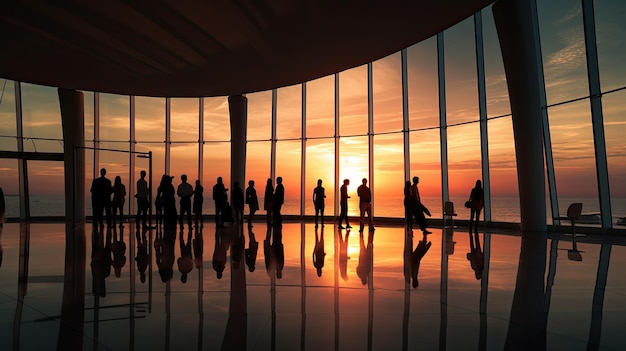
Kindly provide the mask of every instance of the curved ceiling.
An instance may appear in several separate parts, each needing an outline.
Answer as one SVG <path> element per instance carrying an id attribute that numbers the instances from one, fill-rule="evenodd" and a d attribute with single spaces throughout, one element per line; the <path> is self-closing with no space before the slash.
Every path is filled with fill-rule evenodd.
<path id="1" fill-rule="evenodd" d="M 54 1 L 16 2 L 3 4 L 0 13 L 0 77 L 30 83 L 73 89 L 135 95 L 181 97 L 220 96 L 256 92 L 304 82 L 367 63 L 386 56 L 434 35 L 468 17 L 495 0 L 438 0 L 373 2 L 359 1 L 322 1 L 290 0 L 230 1 L 175 0 L 167 1 L 130 1 L 108 0 L 75 2 Z"/>

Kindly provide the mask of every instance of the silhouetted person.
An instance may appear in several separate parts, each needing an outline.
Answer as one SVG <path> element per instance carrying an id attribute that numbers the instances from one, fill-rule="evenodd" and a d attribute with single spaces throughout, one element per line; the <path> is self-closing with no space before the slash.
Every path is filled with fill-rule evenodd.
<path id="1" fill-rule="evenodd" d="M 411 255 L 411 269 L 412 285 L 415 289 L 419 286 L 418 273 L 423 256 L 428 252 L 432 244 L 429 240 L 428 242 L 425 233 L 424 234 L 423 239 L 419 241 L 417 246 Z"/>
<path id="2" fill-rule="evenodd" d="M 268 178 L 266 185 L 264 197 L 264 209 L 266 212 L 266 220 L 268 225 L 271 224 L 272 218 L 273 203 L 274 191 L 274 187 L 271 178 Z"/>
<path id="3" fill-rule="evenodd" d="M 235 216 L 234 221 L 239 224 L 243 224 L 243 219 L 244 205 L 245 207 L 244 200 L 244 193 L 238 181 L 233 182 L 233 188 L 231 196 L 232 200 L 232 204 L 234 211 Z"/>
<path id="4" fill-rule="evenodd" d="M 282 216 L 281 212 L 282 206 L 284 202 L 284 187 L 282 183 L 283 180 L 282 177 L 276 177 L 276 183 L 277 183 L 274 194 L 273 203 L 273 207 L 272 212 L 273 210 L 274 224 L 277 225 L 282 225 Z"/>
<path id="5" fill-rule="evenodd" d="M 326 196 L 325 194 L 325 190 L 322 186 L 322 180 L 318 179 L 316 188 L 314 188 L 313 195 L 313 200 L 315 211 L 315 228 L 318 228 L 318 216 L 321 215 L 321 223 L 324 227 L 324 216 L 325 200 Z"/>
<path id="6" fill-rule="evenodd" d="M 370 231 L 374 230 L 373 222 L 371 212 L 371 191 L 369 187 L 367 187 L 367 179 L 363 177 L 362 183 L 357 189 L 357 193 L 359 197 L 360 217 L 360 231 L 363 231 L 364 225 L 364 218 L 366 212 L 368 216 L 368 226 Z"/>
<path id="7" fill-rule="evenodd" d="M 193 212 L 195 216 L 195 222 L 197 228 L 200 223 L 200 225 L 203 225 L 203 216 L 202 212 L 203 202 L 203 193 L 204 189 L 201 184 L 200 180 L 195 180 L 195 187 L 193 191 L 194 196 L 193 199 Z"/>
<path id="8" fill-rule="evenodd" d="M 187 240 L 185 243 L 183 232 L 180 233 L 179 239 L 179 243 L 181 255 L 177 260 L 178 269 L 181 274 L 181 283 L 187 283 L 188 274 L 192 271 L 194 263 L 192 256 L 192 231 L 191 226 L 188 231 Z"/>
<path id="9" fill-rule="evenodd" d="M 313 264 L 316 270 L 318 277 L 322 277 L 322 269 L 324 266 L 325 257 L 326 255 L 324 245 L 324 230 L 322 227 L 321 231 L 321 235 L 318 235 L 318 230 L 315 231 L 315 245 L 313 253 Z"/>
<path id="10" fill-rule="evenodd" d="M 252 223 L 255 212 L 259 210 L 259 206 L 257 194 L 256 190 L 254 186 L 255 183 L 253 179 L 248 182 L 248 188 L 246 189 L 245 196 L 246 200 L 245 201 L 249 206 L 249 211 L 248 222 L 247 220 L 249 226 L 252 226 Z"/>
<path id="11" fill-rule="evenodd" d="M 348 253 L 348 246 L 350 230 L 345 232 L 345 237 L 343 237 L 341 232 L 338 233 L 339 237 L 339 266 L 340 274 L 343 280 L 346 281 L 348 280 L 347 269 L 347 262 L 349 258 Z"/>
<path id="12" fill-rule="evenodd" d="M 413 214 L 420 228 L 424 234 L 430 234 L 431 232 L 427 230 L 428 226 L 424 214 L 428 214 L 430 217 L 430 213 L 426 207 L 422 204 L 421 199 L 419 192 L 418 185 L 419 181 L 419 177 L 415 176 L 413 179 L 413 183 L 411 187 L 411 206 Z"/>
<path id="13" fill-rule="evenodd" d="M 126 251 L 126 244 L 123 239 L 123 229 L 119 230 L 119 239 L 117 230 L 114 225 L 113 230 L 113 240 L 111 248 L 113 254 L 113 258 L 112 265 L 114 269 L 115 276 L 119 278 L 121 275 L 121 270 L 125 265 L 127 259 L 125 255 Z"/>
<path id="14" fill-rule="evenodd" d="M 173 275 L 173 269 L 175 258 L 175 243 L 176 233 L 175 218 L 172 226 L 167 219 L 163 229 L 165 230 L 161 231 L 157 230 L 157 235 L 154 242 L 155 250 L 155 257 L 161 279 L 164 283 L 172 279 Z"/>
<path id="15" fill-rule="evenodd" d="M 213 268 L 216 272 L 217 279 L 221 279 L 226 265 L 227 247 L 228 245 L 226 241 L 224 240 L 222 232 L 216 230 L 215 237 L 215 244 L 213 258 L 213 263 L 212 261 Z"/>
<path id="16" fill-rule="evenodd" d="M 93 180 L 90 191 L 92 195 L 93 223 L 102 227 L 104 226 L 102 212 L 105 211 L 108 226 L 111 226 L 111 200 L 112 186 L 110 180 L 105 177 L 107 169 L 103 168 L 100 171 L 101 176 Z"/>
<path id="17" fill-rule="evenodd" d="M 367 246 L 365 245 L 363 232 L 361 230 L 360 235 L 360 246 L 359 259 L 357 267 L 357 274 L 361 281 L 363 285 L 367 285 L 367 280 L 371 272 L 372 265 L 373 261 L 372 253 L 373 247 L 372 248 L 373 240 L 373 234 L 370 230 L 368 237 Z"/>
<path id="18" fill-rule="evenodd" d="M 250 224 L 248 227 L 249 238 L 249 242 L 248 247 L 244 251 L 246 266 L 247 264 L 249 272 L 254 272 L 255 270 L 256 259 L 258 251 L 258 243 L 255 238 L 255 236 L 252 230 L 252 226 Z"/>
<path id="19" fill-rule="evenodd" d="M 470 230 L 469 236 L 470 244 L 470 252 L 467 253 L 467 258 L 470 262 L 471 267 L 475 274 L 476 279 L 479 280 L 482 278 L 482 274 L 484 269 L 484 254 L 482 250 L 479 237 L 478 232 L 472 234 Z"/>
<path id="20" fill-rule="evenodd" d="M 188 227 L 191 231 L 192 226 L 191 205 L 191 198 L 194 194 L 192 186 L 187 182 L 187 178 L 186 174 L 181 174 L 181 185 L 180 183 L 177 190 L 177 194 L 180 198 L 180 211 L 179 220 L 180 230 L 183 231 L 183 223 L 185 212 L 187 215 Z"/>
<path id="21" fill-rule="evenodd" d="M 4 221 L 5 223 L 5 218 L 6 206 L 5 199 L 2 187 L 0 187 L 0 228 L 2 228 Z"/>
<path id="22" fill-rule="evenodd" d="M 137 266 L 138 271 L 140 274 L 140 279 L 141 283 L 145 283 L 146 279 L 146 273 L 150 260 L 150 256 L 148 252 L 148 246 L 149 244 L 146 236 L 147 230 L 143 230 L 141 231 L 136 231 L 137 251 L 135 259 Z"/>
<path id="23" fill-rule="evenodd" d="M 475 224 L 475 232 L 478 233 L 478 226 L 480 219 L 480 214 L 483 207 L 484 201 L 484 192 L 481 181 L 477 179 L 475 186 L 471 191 L 469 199 L 471 203 L 470 211 L 471 210 L 470 216 L 469 227 L 470 234 L 472 230 L 472 225 L 475 218 L 474 226 Z"/>
<path id="24" fill-rule="evenodd" d="M 349 225 L 348 214 L 348 200 L 349 198 L 347 188 L 350 182 L 349 179 L 344 179 L 343 184 L 340 188 L 340 213 L 338 225 L 338 229 L 353 228 Z M 342 222 L 345 219 L 346 228 L 342 227 Z"/>
<path id="25" fill-rule="evenodd" d="M 119 226 L 123 228 L 123 210 L 125 202 L 126 192 L 126 187 L 122 184 L 120 176 L 116 176 L 114 182 L 112 189 L 113 194 L 112 207 L 112 222 L 114 227 L 116 224 L 116 220 L 118 209 L 119 211 L 119 219 L 120 217 Z"/>
<path id="26" fill-rule="evenodd" d="M 137 200 L 137 212 L 135 220 L 135 224 L 137 228 L 137 230 L 141 224 L 144 228 L 146 227 L 147 215 L 150 205 L 148 198 L 149 194 L 148 184 L 145 179 L 146 175 L 146 171 L 142 170 L 140 173 L 140 178 L 136 184 L 136 192 L 135 196 Z M 157 217 L 159 217 L 159 209 L 157 205 Z M 160 198 L 157 194 L 157 200 L 160 204 Z M 163 184 L 163 178 L 161 183 Z"/>
<path id="27" fill-rule="evenodd" d="M 215 203 L 215 210 L 216 212 L 215 217 L 215 221 L 216 227 L 224 227 L 225 211 L 228 207 L 227 190 L 223 183 L 222 177 L 218 177 L 217 182 L 214 186 L 212 196 Z"/>
<path id="28" fill-rule="evenodd" d="M 407 229 L 411 230 L 412 228 L 412 218 L 413 220 L 411 201 L 411 182 L 407 180 L 405 183 L 404 192 L 404 200 L 405 216 L 405 220 L 407 228 Z"/>

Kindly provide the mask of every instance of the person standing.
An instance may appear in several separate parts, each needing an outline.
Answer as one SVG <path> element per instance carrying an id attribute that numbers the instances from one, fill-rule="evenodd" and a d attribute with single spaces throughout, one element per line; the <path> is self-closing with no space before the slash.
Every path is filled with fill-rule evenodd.
<path id="1" fill-rule="evenodd" d="M 272 218 L 273 201 L 274 193 L 274 189 L 273 185 L 272 180 L 271 178 L 268 178 L 265 190 L 264 199 L 264 209 L 266 212 L 266 218 L 267 224 L 271 224 Z"/>
<path id="2" fill-rule="evenodd" d="M 182 183 L 178 186 L 177 190 L 177 194 L 180 198 L 180 211 L 179 220 L 180 230 L 183 231 L 183 222 L 185 213 L 187 214 L 188 224 L 189 231 L 192 227 L 191 206 L 191 196 L 194 194 L 192 186 L 187 182 L 187 175 L 182 173 L 181 178 Z"/>
<path id="3" fill-rule="evenodd" d="M 369 187 L 367 187 L 367 179 L 363 177 L 362 183 L 357 189 L 357 193 L 359 197 L 360 219 L 360 231 L 363 231 L 364 225 L 364 218 L 366 212 L 368 216 L 368 226 L 370 231 L 374 230 L 373 222 L 371 212 L 371 191 Z"/>
<path id="4" fill-rule="evenodd" d="M 431 232 L 427 230 L 428 226 L 425 218 L 424 213 L 428 214 L 430 217 L 430 213 L 426 207 L 422 204 L 421 199 L 419 192 L 418 185 L 419 181 L 419 177 L 415 176 L 413 178 L 413 183 L 411 187 L 411 208 L 420 228 L 424 234 L 430 234 Z"/>
<path id="5" fill-rule="evenodd" d="M 106 213 L 107 225 L 111 226 L 111 208 L 110 208 L 112 188 L 111 181 L 105 177 L 107 169 L 103 168 L 100 171 L 100 177 L 93 180 L 90 191 L 92 195 L 92 199 L 93 221 L 94 225 L 99 225 L 100 227 L 104 227 L 102 215 L 103 210 Z"/>
<path id="6" fill-rule="evenodd" d="M 140 173 L 140 178 L 136 184 L 137 191 L 135 196 L 137 199 L 137 213 L 135 221 L 135 225 L 137 226 L 137 229 L 139 229 L 140 223 L 146 229 L 146 223 L 147 213 L 150 205 L 148 199 L 149 192 L 147 183 L 145 179 L 146 175 L 146 171 L 142 170 Z"/>
<path id="7" fill-rule="evenodd" d="M 125 202 L 126 190 L 124 185 L 122 184 L 120 176 L 116 176 L 112 189 L 113 193 L 112 210 L 112 218 L 113 226 L 117 225 L 116 224 L 116 217 L 119 208 L 120 223 L 119 224 L 120 228 L 123 227 L 123 210 Z"/>
<path id="8" fill-rule="evenodd" d="M 162 202 L 164 215 L 163 216 L 163 221 L 164 227 L 169 230 L 176 225 L 177 215 L 175 200 L 176 192 L 172 183 L 173 179 L 173 176 L 166 175 L 161 185 L 159 190 Z"/>
<path id="9" fill-rule="evenodd" d="M 315 228 L 318 228 L 318 215 L 322 214 L 321 215 L 321 219 L 322 227 L 324 226 L 324 216 L 325 200 L 326 196 L 325 194 L 325 190 L 322 186 L 322 180 L 318 179 L 317 183 L 317 187 L 313 190 L 313 200 L 315 211 Z"/>
<path id="10" fill-rule="evenodd" d="M 243 224 L 243 219 L 244 205 L 245 207 L 244 200 L 244 193 L 238 181 L 233 182 L 233 189 L 231 197 L 232 197 L 232 204 L 234 209 L 235 219 L 234 217 L 235 222 L 239 224 Z"/>
<path id="11" fill-rule="evenodd" d="M 349 225 L 348 214 L 348 200 L 351 196 L 348 196 L 347 188 L 349 184 L 349 179 L 344 179 L 343 184 L 340 189 L 340 213 L 338 227 L 340 229 L 353 228 Z M 344 218 L 345 220 L 346 226 L 345 228 L 341 225 Z"/>
<path id="12" fill-rule="evenodd" d="M 283 179 L 280 176 L 276 178 L 277 185 L 274 193 L 273 202 L 273 209 L 272 209 L 274 217 L 274 225 L 282 225 L 282 218 L 281 209 L 284 202 L 284 187 L 282 183 Z"/>
<path id="13" fill-rule="evenodd" d="M 212 197 L 215 203 L 215 212 L 216 210 L 215 219 L 216 227 L 224 227 L 224 212 L 227 206 L 227 193 L 226 193 L 228 189 L 224 186 L 222 177 L 218 177 L 216 183 L 213 188 Z"/>
<path id="14" fill-rule="evenodd" d="M 248 182 L 249 185 L 245 193 L 245 201 L 249 206 L 249 210 L 250 212 L 248 218 L 248 225 L 252 227 L 252 222 L 255 212 L 259 210 L 259 206 L 257 194 L 254 185 L 255 183 L 253 179 Z"/>
<path id="15" fill-rule="evenodd" d="M 200 180 L 196 180 L 195 183 L 193 203 L 193 212 L 195 216 L 195 224 L 197 228 L 199 224 L 203 226 L 202 208 L 203 206 L 203 187 L 200 182 Z"/>
<path id="16" fill-rule="evenodd" d="M 473 221 L 475 224 L 475 233 L 478 234 L 478 227 L 480 216 L 480 214 L 484 204 L 484 189 L 483 191 L 481 180 L 477 180 L 474 187 L 471 191 L 469 199 L 471 203 L 470 211 L 471 210 L 470 216 L 469 227 L 469 232 L 472 233 L 472 227 Z M 475 223 L 474 221 L 475 216 Z"/>

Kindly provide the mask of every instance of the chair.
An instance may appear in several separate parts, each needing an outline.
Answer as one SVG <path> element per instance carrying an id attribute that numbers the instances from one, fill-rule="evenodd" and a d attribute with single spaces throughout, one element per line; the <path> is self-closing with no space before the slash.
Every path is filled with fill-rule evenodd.
<path id="1" fill-rule="evenodd" d="M 446 201 L 444 204 L 444 210 L 443 214 L 444 226 L 445 228 L 446 222 L 446 218 L 449 218 L 451 222 L 451 225 L 454 229 L 454 219 L 457 215 L 457 214 L 454 209 L 454 203 L 450 201 Z"/>
<path id="2" fill-rule="evenodd" d="M 572 235 L 574 236 L 574 240 L 576 236 L 575 225 L 576 220 L 580 218 L 583 204 L 581 203 L 573 203 L 571 204 L 570 204 L 567 211 L 567 214 L 564 218 L 563 216 L 557 217 L 552 219 L 555 221 L 568 220 L 571 222 L 572 230 Z"/>

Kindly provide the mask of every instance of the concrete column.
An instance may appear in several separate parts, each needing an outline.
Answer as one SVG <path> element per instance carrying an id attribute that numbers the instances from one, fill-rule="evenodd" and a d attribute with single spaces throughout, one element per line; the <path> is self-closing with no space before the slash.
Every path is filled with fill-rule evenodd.
<path id="1" fill-rule="evenodd" d="M 232 184 L 238 180 L 242 189 L 246 189 L 245 176 L 246 154 L 247 130 L 247 97 L 240 95 L 233 95 L 228 97 L 231 128 L 231 182 L 230 189 L 233 189 Z"/>
<path id="2" fill-rule="evenodd" d="M 71 222 L 80 223 L 85 221 L 85 171 L 84 142 L 85 138 L 84 133 L 84 100 L 83 93 L 78 91 L 58 88 L 58 91 L 61 115 L 64 144 L 65 195 L 65 205 L 66 221 Z"/>
<path id="3" fill-rule="evenodd" d="M 524 234 L 535 232 L 545 233 L 547 228 L 546 222 L 545 181 L 542 130 L 540 87 L 541 83 L 538 56 L 540 50 L 538 38 L 534 35 L 537 24 L 536 12 L 534 10 L 534 1 L 520 0 L 500 0 L 493 5 L 494 17 L 502 53 L 508 88 L 511 107 L 516 154 L 519 187 L 520 203 L 521 227 Z"/>

